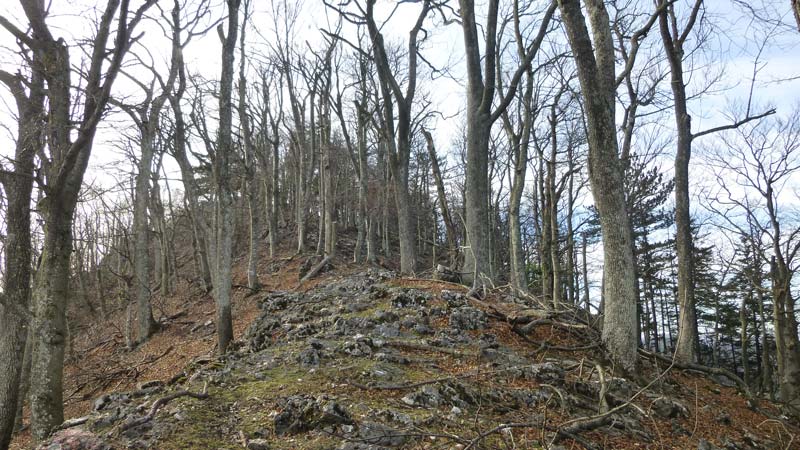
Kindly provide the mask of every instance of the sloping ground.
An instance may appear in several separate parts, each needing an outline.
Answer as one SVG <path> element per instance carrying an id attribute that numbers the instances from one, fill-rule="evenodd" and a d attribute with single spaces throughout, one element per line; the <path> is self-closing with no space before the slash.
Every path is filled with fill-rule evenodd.
<path id="1" fill-rule="evenodd" d="M 391 273 L 372 269 L 357 274 L 327 273 L 301 290 L 272 291 L 252 296 L 260 311 L 232 353 L 222 358 L 194 358 L 178 376 L 164 377 L 127 391 L 103 395 L 92 403 L 92 413 L 72 422 L 52 439 L 47 448 L 270 449 L 344 449 L 423 448 L 427 449 L 528 448 L 779 449 L 800 448 L 797 428 L 778 416 L 778 410 L 762 400 L 758 406 L 742 397 L 727 379 L 670 368 L 668 362 L 645 360 L 638 382 L 612 376 L 604 363 L 595 330 L 575 312 L 552 312 L 517 303 L 497 292 L 480 302 L 467 297 L 464 287 L 437 281 L 395 278 Z"/>
<path id="2" fill-rule="evenodd" d="M 96 398 L 107 393 L 134 390 L 138 385 L 155 380 L 167 381 L 178 374 L 195 359 L 208 359 L 213 355 L 216 344 L 214 321 L 215 307 L 213 298 L 196 285 L 181 278 L 174 295 L 166 298 L 154 296 L 154 313 L 162 329 L 145 343 L 130 351 L 125 348 L 124 330 L 125 314 L 124 309 L 113 309 L 106 319 L 81 316 L 81 312 L 71 311 L 70 318 L 78 324 L 73 332 L 72 348 L 66 356 L 64 381 L 65 418 L 79 418 L 89 413 Z M 259 270 L 263 291 L 290 289 L 297 287 L 299 270 L 306 259 L 292 256 L 289 247 L 280 249 L 280 253 L 274 259 L 262 254 Z M 239 257 L 235 262 L 233 307 L 234 339 L 241 339 L 246 329 L 259 314 L 257 297 L 241 285 L 246 285 L 246 258 Z M 15 450 L 31 448 L 29 430 L 25 430 L 15 436 L 10 449 Z M 337 263 L 337 268 L 344 273 L 354 270 L 344 263 Z M 182 259 L 191 259 L 191 253 L 181 255 Z"/>

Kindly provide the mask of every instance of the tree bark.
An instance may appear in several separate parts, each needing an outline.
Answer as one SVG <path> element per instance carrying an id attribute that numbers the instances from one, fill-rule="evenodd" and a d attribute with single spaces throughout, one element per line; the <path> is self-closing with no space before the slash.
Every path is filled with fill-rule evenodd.
<path id="1" fill-rule="evenodd" d="M 428 131 L 423 129 L 422 132 L 426 140 L 428 153 L 430 160 L 437 191 L 437 196 L 442 214 L 442 219 L 445 225 L 448 253 L 449 267 L 454 267 L 457 257 L 458 252 L 456 240 L 455 229 L 447 202 L 445 190 L 437 155 L 432 135 Z"/>
<path id="2" fill-rule="evenodd" d="M 238 97 L 238 113 L 243 137 L 244 149 L 245 195 L 247 199 L 248 213 L 248 249 L 247 286 L 252 291 L 260 289 L 260 283 L 258 278 L 259 244 L 261 230 L 260 226 L 259 195 L 256 179 L 258 165 L 255 156 L 255 151 L 249 113 L 246 106 L 247 102 L 247 83 L 245 57 L 246 31 L 246 26 L 249 15 L 249 1 L 246 1 L 239 42 L 240 46 L 240 55 Z"/>
<path id="3" fill-rule="evenodd" d="M 682 363 L 693 363 L 697 361 L 696 346 L 697 335 L 694 297 L 693 264 L 693 249 L 690 218 L 689 181 L 689 164 L 691 156 L 691 118 L 688 113 L 682 61 L 683 55 L 683 39 L 677 36 L 678 31 L 675 24 L 670 30 L 669 19 L 672 9 L 666 7 L 659 17 L 659 24 L 663 43 L 670 67 L 677 135 L 675 165 L 675 208 L 676 248 L 678 264 L 677 283 L 678 287 L 678 302 L 680 309 L 678 340 L 675 351 L 675 359 Z M 698 0 L 695 5 L 701 4 L 703 0 Z M 690 24 L 686 31 L 692 29 Z"/>
<path id="4" fill-rule="evenodd" d="M 157 116 L 148 118 L 143 111 L 140 126 L 140 156 L 138 164 L 135 185 L 133 216 L 134 248 L 134 276 L 133 280 L 134 298 L 136 302 L 138 325 L 137 342 L 142 343 L 158 330 L 157 324 L 153 317 L 150 299 L 151 295 L 150 284 L 151 263 L 150 258 L 150 228 L 148 222 L 148 205 L 150 198 L 150 187 L 151 169 L 154 151 L 153 144 L 156 123 L 149 123 L 158 120 Z"/>
<path id="5" fill-rule="evenodd" d="M 44 439 L 63 419 L 63 363 L 66 332 L 66 307 L 68 298 L 73 215 L 84 174 L 87 168 L 95 132 L 109 98 L 111 88 L 130 44 L 131 32 L 154 0 L 148 0 L 129 18 L 127 1 L 111 0 L 106 5 L 90 46 L 91 56 L 85 72 L 87 79 L 83 84 L 82 117 L 76 122 L 71 115 L 76 106 L 72 101 L 71 66 L 68 47 L 63 39 L 54 38 L 46 22 L 44 3 L 29 1 L 22 2 L 22 6 L 36 40 L 15 29 L 14 33 L 20 41 L 41 54 L 43 65 L 35 68 L 46 81 L 48 98 L 47 137 L 50 154 L 45 173 L 48 190 L 39 205 L 44 224 L 44 245 L 32 295 L 34 307 L 33 336 L 31 367 L 31 429 L 34 439 Z M 113 48 L 109 55 L 108 42 L 115 17 L 118 21 Z"/>
<path id="6" fill-rule="evenodd" d="M 431 5 L 429 0 L 423 0 L 422 7 L 408 38 L 408 75 L 405 93 L 401 88 L 392 70 L 386 51 L 383 37 L 373 16 L 375 0 L 367 0 L 366 19 L 374 60 L 378 75 L 383 104 L 383 136 L 387 145 L 396 205 L 401 258 L 401 272 L 408 274 L 415 272 L 417 263 L 415 220 L 408 188 L 411 130 L 411 114 L 416 88 L 418 49 L 418 36 Z M 397 115 L 395 119 L 393 104 L 397 104 Z"/>
<path id="7" fill-rule="evenodd" d="M 215 257 L 216 269 L 215 292 L 218 347 L 219 354 L 225 354 L 233 335 L 231 308 L 232 264 L 232 249 L 234 229 L 233 208 L 233 191 L 231 183 L 230 162 L 234 155 L 232 136 L 232 90 L 234 66 L 234 53 L 237 40 L 239 0 L 227 0 L 227 34 L 226 36 L 221 23 L 217 29 L 222 43 L 222 68 L 219 91 L 219 125 L 217 147 L 213 166 L 216 192 L 215 221 L 216 253 Z"/>
<path id="8" fill-rule="evenodd" d="M 635 288 L 635 266 L 632 249 L 629 218 L 625 202 L 623 176 L 615 133 L 615 86 L 614 81 L 615 57 L 608 16 L 604 4 L 599 0 L 585 0 L 594 36 L 593 44 L 578 0 L 559 0 L 561 14 L 575 58 L 586 111 L 589 148 L 589 176 L 593 195 L 600 219 L 604 251 L 604 317 L 602 338 L 617 368 L 624 372 L 633 373 L 636 368 L 638 339 L 636 335 L 637 310 Z"/>
<path id="9" fill-rule="evenodd" d="M 0 348 L 0 392 L 0 448 L 5 449 L 10 443 L 16 420 L 21 413 L 19 406 L 25 401 L 20 396 L 24 358 L 30 318 L 29 312 L 31 296 L 32 260 L 31 241 L 31 203 L 34 175 L 34 158 L 43 146 L 43 138 L 44 82 L 40 74 L 34 71 L 30 80 L 26 80 L 30 87 L 27 95 L 21 77 L 0 71 L 0 81 L 7 85 L 15 99 L 18 112 L 18 126 L 13 171 L 0 177 L 7 201 L 4 253 L 3 291 L 0 295 Z"/>

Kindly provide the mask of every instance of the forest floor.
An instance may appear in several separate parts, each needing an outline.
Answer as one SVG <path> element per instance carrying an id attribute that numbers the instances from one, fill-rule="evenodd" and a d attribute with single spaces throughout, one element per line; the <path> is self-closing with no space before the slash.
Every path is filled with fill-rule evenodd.
<path id="1" fill-rule="evenodd" d="M 75 335 L 65 374 L 66 415 L 73 425 L 57 433 L 46 448 L 265 449 L 376 449 L 387 448 L 474 449 L 478 448 L 703 449 L 800 449 L 800 430 L 781 415 L 777 407 L 766 400 L 750 401 L 726 378 L 673 367 L 668 362 L 644 358 L 637 380 L 611 376 L 590 319 L 577 311 L 550 312 L 530 299 L 524 303 L 498 290 L 480 300 L 468 297 L 466 287 L 441 281 L 399 277 L 383 269 L 360 267 L 339 258 L 330 270 L 300 285 L 298 275 L 307 258 L 287 256 L 287 251 L 274 259 L 264 257 L 259 268 L 263 289 L 256 293 L 237 288 L 234 303 L 235 350 L 225 357 L 215 358 L 214 307 L 212 298 L 189 284 L 178 287 L 180 294 L 164 300 L 155 307 L 163 329 L 148 342 L 132 351 L 125 350 L 119 318 L 113 318 Z M 237 260 L 234 285 L 245 285 L 244 257 Z M 32 448 L 27 433 L 20 433 L 11 448 Z"/>

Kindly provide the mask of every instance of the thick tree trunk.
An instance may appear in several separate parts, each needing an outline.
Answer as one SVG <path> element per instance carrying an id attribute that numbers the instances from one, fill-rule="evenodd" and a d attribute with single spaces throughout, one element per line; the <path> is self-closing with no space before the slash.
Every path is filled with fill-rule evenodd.
<path id="1" fill-rule="evenodd" d="M 483 285 L 487 278 L 493 279 L 490 264 L 488 200 L 489 196 L 488 175 L 488 150 L 491 124 L 489 115 L 479 110 L 480 98 L 468 94 L 466 168 L 465 188 L 466 224 L 467 239 L 465 252 L 464 281 L 476 285 Z"/>
<path id="2" fill-rule="evenodd" d="M 30 81 L 30 96 L 26 95 L 22 79 L 0 71 L 0 81 L 8 86 L 15 98 L 18 111 L 17 145 L 15 150 L 13 171 L 7 174 L 1 179 L 7 202 L 4 249 L 3 291 L 0 295 L 0 375 L 0 449 L 8 448 L 15 423 L 21 419 L 21 406 L 25 398 L 20 396 L 21 386 L 26 384 L 22 377 L 26 350 L 30 343 L 28 339 L 30 318 L 32 262 L 31 237 L 31 203 L 34 175 L 34 158 L 43 146 L 42 142 L 43 80 L 39 74 L 34 73 Z"/>
<path id="3" fill-rule="evenodd" d="M 624 372 L 633 373 L 636 367 L 638 339 L 636 333 L 637 310 L 635 287 L 635 266 L 632 249 L 629 218 L 625 202 L 623 176 L 615 133 L 614 65 L 615 61 L 608 16 L 603 3 L 598 0 L 587 0 L 587 6 L 594 36 L 594 46 L 591 39 L 578 0 L 559 0 L 562 19 L 566 27 L 570 45 L 574 54 L 586 109 L 589 150 L 589 176 L 593 195 L 600 219 L 604 252 L 604 318 L 602 338 L 616 366 Z"/>
<path id="4" fill-rule="evenodd" d="M 772 279 L 773 288 L 776 353 L 778 364 L 778 376 L 779 400 L 800 412 L 800 347 L 798 347 L 798 330 L 794 310 L 794 301 L 791 295 L 791 277 L 789 269 L 779 260 L 773 262 Z"/>
<path id="5" fill-rule="evenodd" d="M 391 157 L 392 163 L 392 179 L 394 186 L 394 195 L 397 212 L 398 235 L 400 247 L 401 272 L 405 274 L 411 274 L 415 272 L 417 255 L 415 241 L 416 236 L 415 223 L 415 216 L 412 208 L 410 196 L 408 190 L 408 164 L 401 162 L 397 156 Z M 388 244 L 388 231 L 387 229 L 386 238 Z"/>
<path id="6" fill-rule="evenodd" d="M 66 309 L 69 290 L 70 257 L 72 236 L 71 231 L 73 208 L 74 202 L 54 203 L 48 205 L 48 210 L 45 214 L 45 239 L 40 266 L 37 272 L 33 296 L 35 315 L 33 323 L 33 334 L 37 339 L 33 342 L 31 368 L 32 377 L 30 389 L 31 431 L 35 439 L 40 440 L 46 438 L 53 429 L 63 422 L 63 364 L 67 331 L 66 322 Z"/>

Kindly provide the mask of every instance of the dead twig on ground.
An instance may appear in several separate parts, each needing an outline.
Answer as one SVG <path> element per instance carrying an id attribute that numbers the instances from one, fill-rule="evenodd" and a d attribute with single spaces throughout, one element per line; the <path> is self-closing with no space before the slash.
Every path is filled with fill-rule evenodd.
<path id="1" fill-rule="evenodd" d="M 143 424 L 153 419 L 160 408 L 173 400 L 184 396 L 188 396 L 197 399 L 205 399 L 209 397 L 207 390 L 207 382 L 200 393 L 196 393 L 185 390 L 178 391 L 160 398 L 153 403 L 149 411 L 146 415 L 120 425 L 120 431 L 125 431 Z"/>

